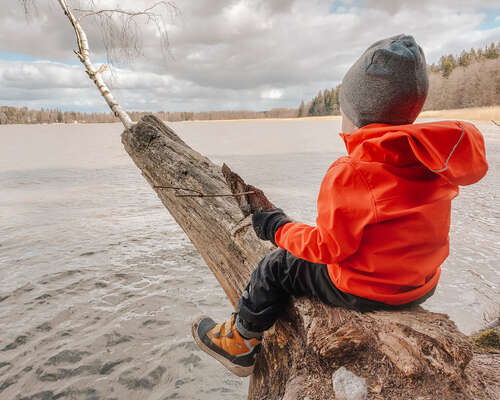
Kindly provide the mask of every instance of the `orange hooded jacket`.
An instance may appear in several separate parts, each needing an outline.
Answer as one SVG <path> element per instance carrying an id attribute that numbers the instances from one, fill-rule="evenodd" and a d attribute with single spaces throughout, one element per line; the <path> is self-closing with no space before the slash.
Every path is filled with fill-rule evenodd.
<path id="1" fill-rule="evenodd" d="M 449 236 L 451 201 L 458 193 L 458 185 L 468 185 L 476 182 L 485 175 L 487 168 L 483 137 L 474 125 L 465 122 L 445 121 L 397 126 L 373 124 L 364 127 L 349 135 L 342 134 L 349 156 L 340 158 L 331 165 L 322 182 L 317 203 L 318 215 L 315 227 L 300 223 L 287 223 L 278 229 L 275 236 L 277 245 L 298 257 L 312 262 L 327 264 L 329 275 L 335 286 L 345 292 L 369 299 L 393 305 L 409 303 L 423 296 L 437 284 L 440 274 L 440 266 L 449 255 Z"/>

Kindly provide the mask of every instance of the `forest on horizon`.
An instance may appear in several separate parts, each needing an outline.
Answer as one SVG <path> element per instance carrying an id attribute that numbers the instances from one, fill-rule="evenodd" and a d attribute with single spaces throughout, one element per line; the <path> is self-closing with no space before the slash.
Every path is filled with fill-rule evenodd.
<path id="1" fill-rule="evenodd" d="M 424 110 L 441 110 L 500 105 L 500 43 L 492 43 L 483 49 L 476 49 L 464 50 L 457 56 L 450 54 L 442 56 L 438 62 L 428 66 L 430 87 Z M 314 98 L 307 102 L 302 101 L 297 109 L 293 108 L 276 108 L 265 111 L 248 111 L 244 110 L 226 111 L 184 112 L 171 112 L 165 111 L 153 112 L 159 118 L 166 121 L 217 120 L 270 118 L 290 118 L 312 116 L 340 115 L 339 94 L 340 84 L 336 88 L 320 90 Z M 72 111 L 63 111 L 56 109 L 46 109 L 34 110 L 24 107 L 0 106 L 0 124 L 75 123 L 96 123 L 117 122 L 118 120 L 111 112 L 101 113 L 87 113 Z M 152 112 L 142 112 L 130 111 L 131 120 L 138 120 L 143 116 Z"/>

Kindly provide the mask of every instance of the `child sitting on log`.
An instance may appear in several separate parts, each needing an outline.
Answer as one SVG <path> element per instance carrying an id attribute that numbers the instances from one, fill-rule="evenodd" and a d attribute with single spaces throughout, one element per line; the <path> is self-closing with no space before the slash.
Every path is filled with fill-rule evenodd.
<path id="1" fill-rule="evenodd" d="M 239 301 L 239 309 L 228 321 L 218 324 L 205 315 L 193 322 L 193 335 L 198 345 L 238 376 L 251 375 L 264 331 L 271 327 L 286 307 L 290 296 L 313 296 L 329 305 L 361 311 L 384 309 L 399 309 L 422 303 L 434 293 L 440 276 L 440 266 L 448 256 L 451 202 L 458 193 L 458 185 L 473 184 L 483 177 L 487 170 L 483 137 L 473 124 L 457 121 L 432 122 L 413 124 L 424 104 L 428 90 L 427 66 L 423 52 L 411 36 L 401 35 L 379 41 L 370 46 L 348 71 L 342 81 L 340 96 L 342 116 L 342 135 L 349 155 L 335 161 L 327 171 L 320 188 L 317 204 L 318 215 L 315 226 L 294 222 L 280 209 L 252 214 L 253 228 L 260 239 L 269 240 L 279 247 L 260 261 Z"/>

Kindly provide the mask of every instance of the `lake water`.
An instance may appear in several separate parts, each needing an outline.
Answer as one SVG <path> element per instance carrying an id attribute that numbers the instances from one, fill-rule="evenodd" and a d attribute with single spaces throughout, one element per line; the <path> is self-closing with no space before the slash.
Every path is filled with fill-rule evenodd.
<path id="1" fill-rule="evenodd" d="M 190 333 L 190 321 L 202 312 L 222 320 L 233 310 L 211 273 L 180 228 L 175 223 L 123 149 L 120 140 L 121 126 L 117 124 L 85 125 L 0 126 L 0 398 L 162 399 L 223 399 L 246 398 L 248 380 L 234 377 L 195 346 Z M 249 182 L 263 189 L 271 200 L 297 220 L 314 223 L 316 209 L 315 202 L 321 180 L 329 165 L 346 151 L 337 133 L 341 129 L 339 120 L 304 120 L 300 121 L 250 121 L 180 123 L 171 124 L 184 140 L 216 162 L 225 162 Z M 483 320 L 500 309 L 500 269 L 500 128 L 488 123 L 478 125 L 485 135 L 490 168 L 487 176 L 478 184 L 463 188 L 453 204 L 450 256 L 445 263 L 437 292 L 424 306 L 430 310 L 449 314 L 461 330 L 468 333 L 481 326 Z"/>

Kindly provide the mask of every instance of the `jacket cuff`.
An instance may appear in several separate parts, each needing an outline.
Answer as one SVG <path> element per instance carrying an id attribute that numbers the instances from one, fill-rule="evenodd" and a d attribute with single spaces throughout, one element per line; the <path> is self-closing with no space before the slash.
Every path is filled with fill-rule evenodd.
<path id="1" fill-rule="evenodd" d="M 279 229 L 280 228 L 284 225 L 293 221 L 285 215 L 287 214 L 281 213 L 277 213 L 272 216 L 272 220 L 270 222 L 268 226 L 269 229 L 267 235 L 268 239 L 276 246 L 277 245 L 275 239 L 276 234 Z"/>

